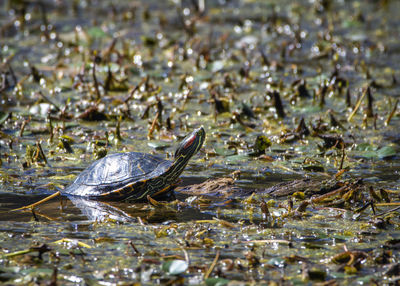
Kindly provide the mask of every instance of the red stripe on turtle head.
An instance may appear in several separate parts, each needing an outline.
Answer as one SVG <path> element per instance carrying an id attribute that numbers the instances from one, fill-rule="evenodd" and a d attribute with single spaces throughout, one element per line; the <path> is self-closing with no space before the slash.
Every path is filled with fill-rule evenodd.
<path id="1" fill-rule="evenodd" d="M 196 138 L 196 135 L 192 135 L 191 137 L 187 139 L 187 141 L 184 146 L 185 149 L 192 145 Z"/>

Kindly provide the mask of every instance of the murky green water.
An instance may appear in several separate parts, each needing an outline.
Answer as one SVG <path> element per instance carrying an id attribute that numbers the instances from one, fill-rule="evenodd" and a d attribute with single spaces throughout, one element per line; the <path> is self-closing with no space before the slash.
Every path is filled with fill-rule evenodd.
<path id="1" fill-rule="evenodd" d="M 207 1 L 203 12 L 202 1 L 118 1 L 71 1 L 25 2 L 11 1 L 0 2 L 0 160 L 0 282 L 7 284 L 32 285 L 50 283 L 64 285 L 162 284 L 225 285 L 229 283 L 284 285 L 330 282 L 342 285 L 399 283 L 399 212 L 395 210 L 400 200 L 400 143 L 398 102 L 400 91 L 399 14 L 400 4 L 396 1 L 225 1 Z M 81 198 L 59 197 L 28 211 L 9 211 L 35 202 L 67 186 L 78 174 L 101 154 L 134 151 L 157 154 L 172 161 L 178 143 L 187 133 L 202 125 L 208 134 L 204 146 L 185 169 L 174 199 L 161 204 L 92 201 Z M 298 194 L 276 198 L 265 190 L 278 183 L 310 177 L 311 183 L 332 178 L 341 171 L 338 181 L 364 180 L 360 190 L 350 188 L 336 197 L 316 201 Z M 187 191 L 208 179 L 214 180 L 225 193 L 217 195 L 204 187 L 200 196 Z M 227 188 L 218 180 L 237 172 L 234 185 Z M 256 144 L 257 136 L 271 142 L 265 149 Z M 273 94 L 278 93 L 283 106 L 281 111 Z M 305 209 L 297 208 L 308 199 L 310 203 Z M 303 117 L 307 131 L 298 127 Z"/>

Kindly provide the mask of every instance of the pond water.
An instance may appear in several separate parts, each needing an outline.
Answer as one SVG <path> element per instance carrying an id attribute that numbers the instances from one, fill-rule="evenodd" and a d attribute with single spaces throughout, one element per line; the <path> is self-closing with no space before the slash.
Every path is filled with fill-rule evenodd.
<path id="1" fill-rule="evenodd" d="M 229 285 L 237 283 L 279 285 L 326 283 L 320 285 L 381 284 L 399 283 L 400 199 L 400 115 L 398 108 L 400 89 L 400 2 L 396 1 L 183 1 L 50 1 L 36 2 L 7 0 L 0 4 L 0 282 L 12 285 L 58 284 L 62 285 L 185 284 Z M 190 161 L 174 194 L 166 200 L 138 202 L 101 202 L 78 197 L 61 196 L 30 209 L 14 211 L 64 189 L 93 161 L 108 154 L 134 151 L 154 154 L 171 161 L 183 136 L 202 125 L 207 135 L 203 148 Z M 269 187 L 304 179 L 305 184 L 284 196 L 276 196 Z M 324 197 L 323 192 L 310 192 L 325 188 L 325 181 L 343 189 Z"/>

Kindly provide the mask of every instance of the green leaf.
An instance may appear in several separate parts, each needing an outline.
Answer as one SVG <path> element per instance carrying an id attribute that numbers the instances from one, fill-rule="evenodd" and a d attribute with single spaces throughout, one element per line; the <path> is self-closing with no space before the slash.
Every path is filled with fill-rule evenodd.
<path id="1" fill-rule="evenodd" d="M 234 155 L 236 151 L 234 149 L 230 149 L 222 147 L 217 146 L 215 147 L 214 148 L 215 153 L 221 156 L 232 156 Z"/>
<path id="2" fill-rule="evenodd" d="M 171 275 L 176 275 L 180 274 L 184 272 L 188 269 L 188 264 L 186 261 L 182 260 L 172 260 L 165 262 L 162 266 L 162 270 L 166 272 Z"/>
<path id="3" fill-rule="evenodd" d="M 393 144 L 389 144 L 391 145 L 387 145 L 381 148 L 377 151 L 377 155 L 379 159 L 385 159 L 396 156 L 396 155 L 399 150 L 398 151 L 399 147 Z"/>
<path id="4" fill-rule="evenodd" d="M 38 276 L 48 276 L 52 275 L 52 274 L 54 270 L 50 268 L 29 268 L 21 271 L 20 273 L 24 275 L 32 275 L 33 277 Z"/>
<path id="5" fill-rule="evenodd" d="M 172 145 L 166 142 L 160 141 L 150 141 L 149 143 L 148 141 L 148 146 L 154 149 L 158 150 L 162 150 L 171 146 Z"/>
<path id="6" fill-rule="evenodd" d="M 361 143 L 357 145 L 355 149 L 359 151 L 372 151 L 376 150 L 376 147 L 371 145 L 372 144 L 366 143 Z"/>
<path id="7" fill-rule="evenodd" d="M 100 28 L 98 27 L 92 27 L 87 30 L 88 35 L 92 38 L 102 38 L 106 36 L 108 35 Z"/>
<path id="8" fill-rule="evenodd" d="M 207 278 L 205 281 L 206 285 L 209 286 L 221 286 L 226 285 L 231 281 L 223 278 Z"/>
<path id="9" fill-rule="evenodd" d="M 394 144 L 389 144 L 378 149 L 377 148 L 365 143 L 357 145 L 357 150 L 353 153 L 357 156 L 358 156 L 370 159 L 388 159 L 397 155 L 399 151 L 400 147 L 398 145 Z"/>
<path id="10" fill-rule="evenodd" d="M 1 111 L 0 112 L 0 125 L 1 125 L 6 121 L 9 116 L 9 113 L 5 113 Z"/>
<path id="11" fill-rule="evenodd" d="M 242 154 L 238 155 L 228 156 L 226 158 L 226 162 L 231 164 L 235 163 L 244 162 L 248 160 L 249 159 L 248 155 Z"/>

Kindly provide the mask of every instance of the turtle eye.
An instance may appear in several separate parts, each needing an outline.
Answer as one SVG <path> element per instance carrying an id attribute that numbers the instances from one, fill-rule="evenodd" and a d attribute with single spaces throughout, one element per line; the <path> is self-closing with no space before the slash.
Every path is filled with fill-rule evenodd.
<path id="1" fill-rule="evenodd" d="M 192 145 L 196 137 L 194 134 L 193 136 L 192 136 L 189 138 L 188 139 L 184 146 L 184 150 L 185 149 Z"/>

